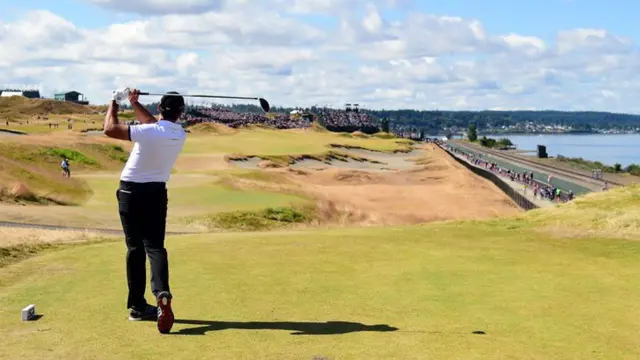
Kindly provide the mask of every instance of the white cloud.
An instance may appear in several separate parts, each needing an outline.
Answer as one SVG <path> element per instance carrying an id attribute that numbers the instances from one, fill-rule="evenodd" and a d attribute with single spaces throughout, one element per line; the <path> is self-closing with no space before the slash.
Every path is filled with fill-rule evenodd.
<path id="1" fill-rule="evenodd" d="M 146 15 L 171 14 L 179 14 L 198 13 L 207 11 L 220 10 L 224 8 L 227 4 L 227 0 L 140 0 L 136 1 L 124 0 L 86 0 L 86 2 L 95 4 L 111 10 L 115 10 L 121 12 L 132 12 L 141 13 Z"/>
<path id="2" fill-rule="evenodd" d="M 557 37 L 557 44 L 559 53 L 564 54 L 570 53 L 576 51 L 588 51 L 594 53 L 615 53 L 632 51 L 635 46 L 631 40 L 626 38 L 614 35 L 602 29 L 581 29 L 568 30 L 560 32 Z"/>
<path id="3" fill-rule="evenodd" d="M 147 13 L 155 16 L 96 29 L 83 28 L 52 12 L 35 10 L 13 22 L 0 22 L 0 83 L 10 84 L 41 83 L 47 91 L 74 89 L 84 93 L 95 103 L 104 103 L 113 88 L 128 85 L 155 92 L 170 90 L 189 92 L 264 96 L 274 105 L 300 105 L 327 104 L 337 107 L 349 101 L 376 108 L 484 109 L 497 108 L 596 108 L 602 110 L 640 112 L 636 99 L 640 91 L 640 57 L 633 41 L 601 29 L 576 29 L 559 32 L 553 42 L 545 42 L 535 34 L 491 33 L 478 20 L 451 16 L 440 16 L 412 11 L 402 18 L 387 18 L 385 8 L 392 6 L 402 8 L 408 6 L 405 1 L 323 0 L 208 1 L 202 0 L 144 0 L 132 4 L 119 0 L 91 0 L 107 9 Z"/>

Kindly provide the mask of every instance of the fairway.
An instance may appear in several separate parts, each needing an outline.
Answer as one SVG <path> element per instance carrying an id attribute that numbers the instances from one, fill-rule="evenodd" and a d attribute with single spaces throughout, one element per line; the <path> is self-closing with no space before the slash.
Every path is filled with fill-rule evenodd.
<path id="1" fill-rule="evenodd" d="M 496 225 L 471 224 L 454 226 L 438 225 L 369 231 L 360 229 L 262 234 L 229 234 L 177 237 L 168 240 L 176 317 L 173 335 L 161 339 L 152 322 L 128 323 L 122 294 L 126 294 L 123 267 L 124 245 L 119 242 L 74 247 L 33 258 L 0 271 L 0 333 L 5 345 L 4 359 L 70 358 L 79 359 L 153 359 L 166 352 L 171 358 L 262 359 L 312 359 L 315 355 L 333 359 L 455 358 L 472 359 L 501 358 L 552 359 L 630 359 L 639 356 L 637 341 L 640 287 L 638 257 L 640 246 L 636 242 L 590 239 L 562 242 Z M 34 302 L 43 318 L 31 323 L 20 323 L 17 309 Z"/>

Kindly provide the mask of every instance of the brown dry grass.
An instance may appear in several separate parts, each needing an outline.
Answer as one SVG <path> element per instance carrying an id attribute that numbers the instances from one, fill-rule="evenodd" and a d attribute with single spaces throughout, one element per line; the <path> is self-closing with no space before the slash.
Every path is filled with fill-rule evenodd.
<path id="1" fill-rule="evenodd" d="M 613 189 L 606 192 L 592 193 L 577 198 L 571 202 L 550 208 L 533 211 L 516 218 L 518 222 L 535 225 L 536 230 L 544 232 L 558 238 L 567 238 L 598 237 L 637 240 L 640 233 L 640 185 L 630 185 Z"/>
<path id="2" fill-rule="evenodd" d="M 206 133 L 223 135 L 227 135 L 234 134 L 238 132 L 237 130 L 227 126 L 223 124 L 211 123 L 200 123 L 202 124 L 197 124 L 189 127 L 189 131 L 193 133 Z"/>
<path id="3" fill-rule="evenodd" d="M 0 247 L 6 247 L 27 244 L 38 244 L 47 243 L 51 244 L 58 243 L 79 243 L 91 241 L 99 239 L 116 237 L 89 231 L 61 230 L 38 229 L 24 228 L 0 227 Z"/>

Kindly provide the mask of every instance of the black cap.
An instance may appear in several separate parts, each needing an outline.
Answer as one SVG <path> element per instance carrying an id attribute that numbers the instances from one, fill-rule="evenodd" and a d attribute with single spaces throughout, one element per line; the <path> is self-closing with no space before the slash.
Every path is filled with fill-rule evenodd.
<path id="1" fill-rule="evenodd" d="M 183 96 L 168 95 L 164 95 L 160 101 L 160 108 L 165 111 L 178 110 L 178 109 L 182 110 L 185 106 L 185 102 Z M 166 94 L 174 94 L 179 95 L 179 92 L 171 91 Z"/>

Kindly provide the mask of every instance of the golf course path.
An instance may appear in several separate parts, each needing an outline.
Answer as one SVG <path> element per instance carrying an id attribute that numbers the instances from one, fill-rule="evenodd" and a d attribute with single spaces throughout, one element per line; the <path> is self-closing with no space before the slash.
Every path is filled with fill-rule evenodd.
<path id="1" fill-rule="evenodd" d="M 14 222 L 0 221 L 0 227 L 27 228 L 49 230 L 56 230 L 79 231 L 84 231 L 107 234 L 118 235 L 124 234 L 122 230 L 110 229 L 89 228 L 85 227 L 62 226 L 54 225 L 39 224 L 27 223 L 20 223 Z M 198 232 L 166 232 L 166 235 L 176 235 L 195 234 Z"/>

